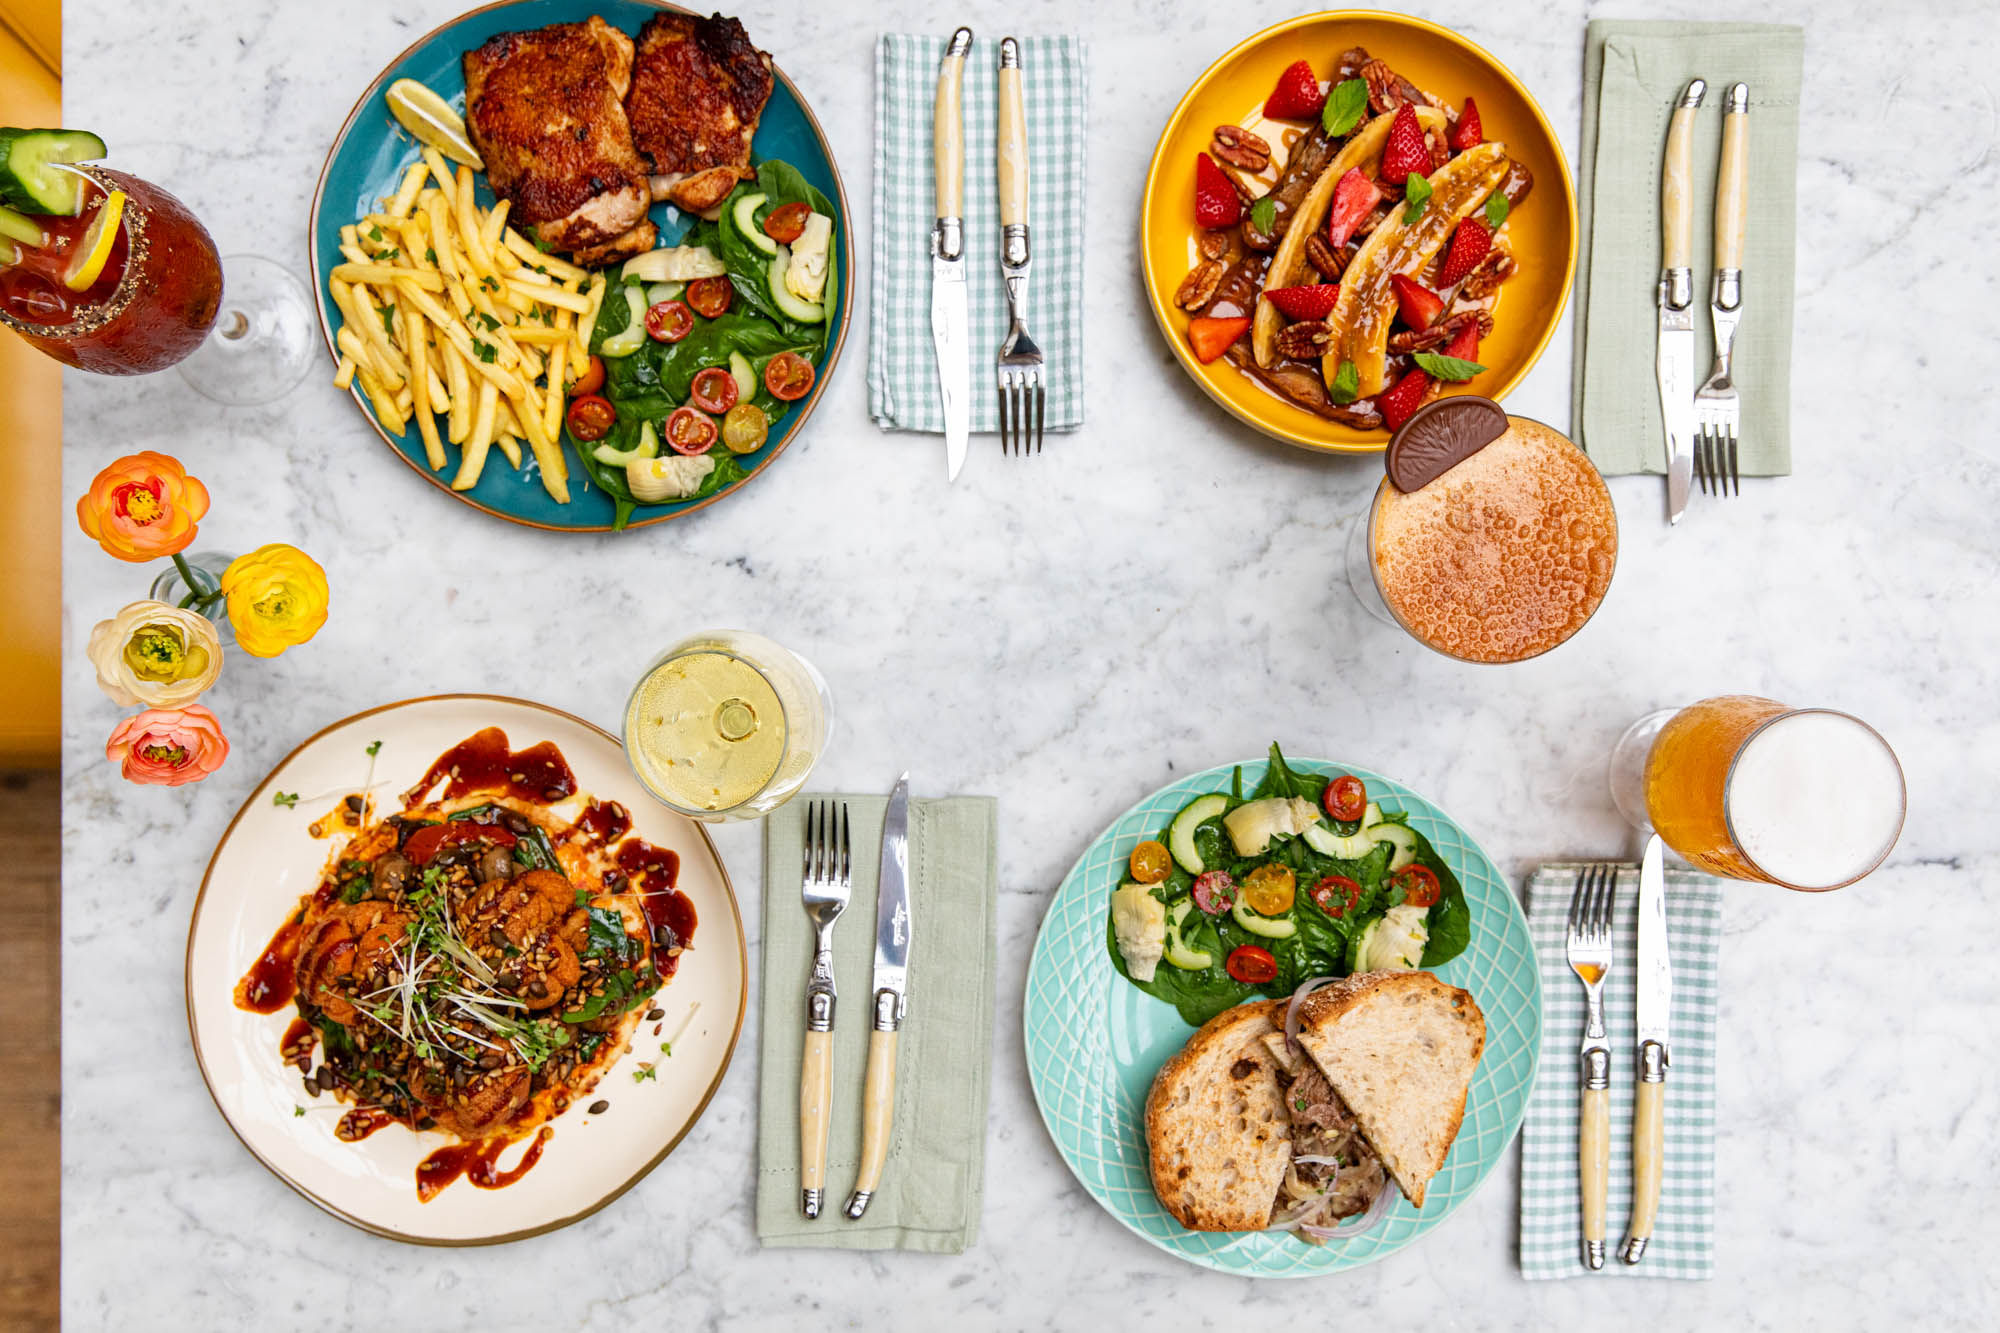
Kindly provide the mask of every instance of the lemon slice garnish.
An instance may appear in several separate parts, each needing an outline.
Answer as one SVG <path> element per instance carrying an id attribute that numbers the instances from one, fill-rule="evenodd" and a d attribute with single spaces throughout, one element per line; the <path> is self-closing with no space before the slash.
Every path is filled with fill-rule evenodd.
<path id="1" fill-rule="evenodd" d="M 422 143 L 435 149 L 447 157 L 478 170 L 484 170 L 483 160 L 471 144 L 463 120 L 439 94 L 425 84 L 405 77 L 392 84 L 386 95 L 390 111 L 398 122 Z"/>
<path id="2" fill-rule="evenodd" d="M 127 194 L 122 191 L 114 190 L 109 192 L 79 244 L 64 275 L 65 286 L 72 291 L 81 292 L 90 288 L 102 275 L 118 236 Z"/>

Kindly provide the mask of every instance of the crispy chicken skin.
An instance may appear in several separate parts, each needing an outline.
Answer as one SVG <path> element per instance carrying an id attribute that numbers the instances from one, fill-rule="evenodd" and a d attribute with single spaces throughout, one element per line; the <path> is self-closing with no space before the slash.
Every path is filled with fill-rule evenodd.
<path id="1" fill-rule="evenodd" d="M 641 28 L 626 110 L 639 151 L 652 160 L 652 198 L 670 201 L 689 212 L 711 214 L 740 180 L 749 179 L 751 143 L 774 84 L 770 56 L 753 45 L 739 20 L 718 15 L 705 19 L 690 14 L 662 13 L 653 17 Z"/>
<path id="2" fill-rule="evenodd" d="M 488 180 L 496 195 L 511 202 L 514 222 L 534 227 L 538 240 L 587 264 L 602 264 L 652 247 L 656 231 L 645 215 L 650 202 L 645 166 L 636 151 L 622 103 L 631 83 L 633 44 L 626 35 L 594 16 L 584 23 L 557 24 L 531 31 L 499 34 L 463 56 L 468 132 L 486 163 Z"/>

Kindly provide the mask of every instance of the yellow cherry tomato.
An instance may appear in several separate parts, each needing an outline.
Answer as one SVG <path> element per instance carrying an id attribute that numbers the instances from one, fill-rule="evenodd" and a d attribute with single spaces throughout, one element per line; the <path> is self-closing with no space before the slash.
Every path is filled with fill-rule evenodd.
<path id="1" fill-rule="evenodd" d="M 1169 854 L 1165 846 L 1157 841 L 1148 840 L 1137 843 L 1130 855 L 1130 869 L 1133 880 L 1144 885 L 1162 882 L 1168 876 L 1170 865 Z"/>
<path id="2" fill-rule="evenodd" d="M 1243 888 L 1246 902 L 1254 911 L 1265 916 L 1277 916 L 1289 910 L 1295 899 L 1295 875 L 1289 868 L 1276 864 L 1267 864 L 1254 869 L 1245 879 Z"/>

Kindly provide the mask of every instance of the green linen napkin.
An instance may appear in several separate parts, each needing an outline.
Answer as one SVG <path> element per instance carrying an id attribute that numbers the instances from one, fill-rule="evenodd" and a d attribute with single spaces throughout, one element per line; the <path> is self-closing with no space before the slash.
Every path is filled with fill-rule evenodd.
<path id="1" fill-rule="evenodd" d="M 1703 77 L 1710 85 L 1694 133 L 1695 214 L 1693 268 L 1696 309 L 1696 383 L 1705 380 L 1712 366 L 1713 340 L 1707 312 L 1712 272 L 1714 185 L 1720 153 L 1720 124 L 1725 91 L 1738 80 L 1750 87 L 1750 149 L 1742 321 L 1734 345 L 1734 370 L 1742 401 L 1740 468 L 1745 475 L 1784 475 L 1790 473 L 1789 392 L 1793 308 L 1799 101 L 1804 30 L 1782 25 L 1596 20 L 1587 25 L 1578 198 L 1580 235 L 1572 417 L 1586 450 L 1603 473 L 1665 472 L 1665 446 L 1655 371 L 1660 250 L 1659 189 L 1668 118 L 1689 77 Z"/>
<path id="2" fill-rule="evenodd" d="M 1540 968 L 1544 1006 L 1539 1072 L 1524 1118 L 1520 1206 L 1520 1259 L 1524 1277 L 1534 1279 L 1600 1276 L 1708 1279 L 1714 1275 L 1714 1167 L 1717 980 L 1723 886 L 1719 880 L 1684 869 L 1666 870 L 1666 911 L 1673 984 L 1669 1071 L 1666 1085 L 1661 1196 L 1654 1232 L 1640 1264 L 1628 1267 L 1616 1258 L 1632 1203 L 1631 1128 L 1634 1080 L 1637 865 L 1619 867 L 1613 918 L 1616 959 L 1605 984 L 1605 1017 L 1612 1058 L 1607 1246 L 1612 1255 L 1603 1270 L 1594 1274 L 1580 1262 L 1581 1213 L 1578 1170 L 1579 1049 L 1584 1019 L 1584 990 L 1565 962 L 1565 926 L 1580 864 L 1547 864 L 1536 871 L 1529 884 L 1529 925 Z"/>
<path id="3" fill-rule="evenodd" d="M 868 794 L 811 797 L 847 803 L 851 823 L 853 884 L 850 902 L 834 930 L 835 979 L 838 990 L 825 1212 L 811 1221 L 800 1212 L 798 1091 L 813 933 L 801 905 L 803 821 L 807 797 L 796 798 L 766 819 L 762 966 L 763 990 L 756 1223 L 763 1245 L 962 1253 L 975 1241 L 980 1216 L 994 1007 L 994 960 L 997 954 L 997 810 L 992 797 L 911 799 L 909 817 L 911 933 L 907 1015 L 898 1043 L 893 1137 L 879 1190 L 861 1221 L 849 1221 L 843 1211 L 860 1158 L 863 1091 L 872 1014 L 872 980 L 880 836 L 887 798 Z"/>
<path id="4" fill-rule="evenodd" d="M 888 429 L 941 433 L 945 427 L 931 326 L 931 228 L 934 220 L 933 103 L 946 34 L 884 34 L 878 47 L 869 364 L 870 416 Z M 1086 97 L 1085 47 L 1074 35 L 1020 38 L 1030 175 L 1029 209 L 1032 268 L 1026 286 L 1026 325 L 1046 355 L 1045 429 L 1063 431 L 1079 428 L 1083 418 L 1082 342 Z M 969 54 L 963 85 L 965 235 L 971 358 L 971 430 L 998 431 L 998 408 L 993 376 L 996 356 L 1008 325 L 1001 277 L 996 168 L 997 40 L 979 38 Z"/>

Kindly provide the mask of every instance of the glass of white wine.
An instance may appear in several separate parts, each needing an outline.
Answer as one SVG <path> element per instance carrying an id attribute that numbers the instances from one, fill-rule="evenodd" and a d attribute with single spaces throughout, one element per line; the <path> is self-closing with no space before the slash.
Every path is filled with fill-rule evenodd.
<path id="1" fill-rule="evenodd" d="M 636 776 L 659 801 L 694 819 L 713 822 L 759 818 L 781 805 L 800 789 L 826 745 L 832 726 L 832 703 L 824 680 L 810 663 L 766 637 L 746 631 L 716 630 L 697 633 L 667 650 L 650 665 L 633 690 L 626 709 L 623 733 L 627 756 Z"/>

